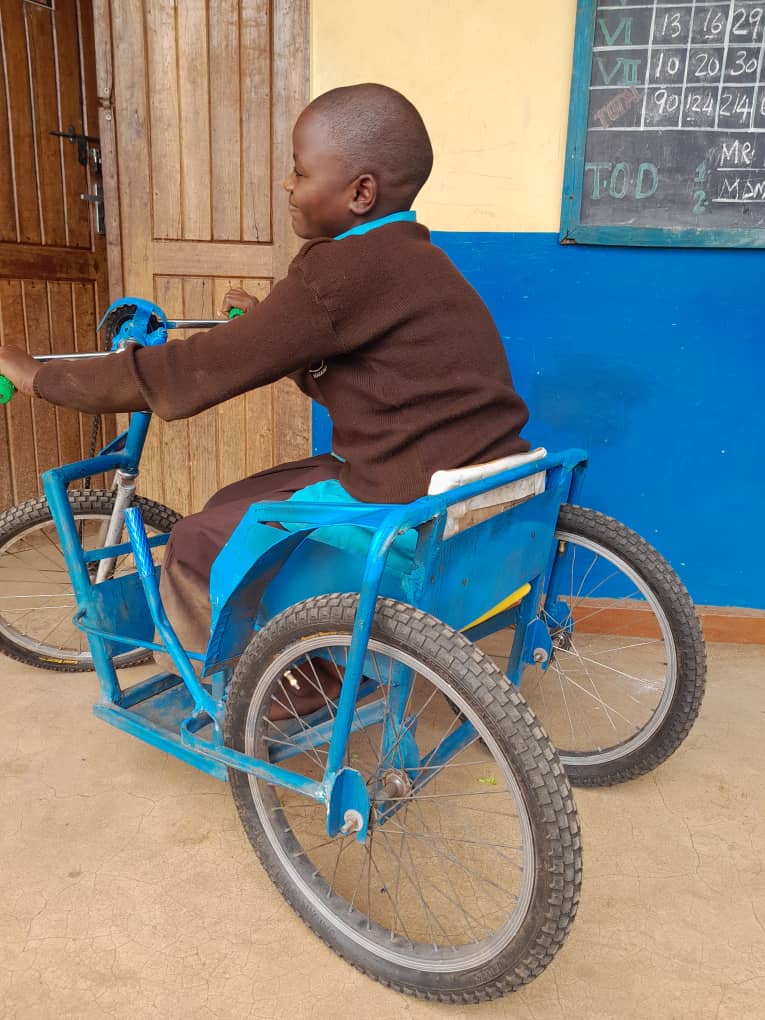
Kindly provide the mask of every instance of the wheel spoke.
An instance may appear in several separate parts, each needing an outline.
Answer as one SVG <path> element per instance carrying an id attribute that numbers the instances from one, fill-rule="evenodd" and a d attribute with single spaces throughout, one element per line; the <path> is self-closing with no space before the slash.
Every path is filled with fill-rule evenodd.
<path id="1" fill-rule="evenodd" d="M 436 838 L 453 843 L 494 849 L 510 863 L 513 863 L 508 855 L 500 853 L 501 849 L 523 849 L 519 844 L 498 843 L 466 839 L 439 833 Z M 411 838 L 420 839 L 430 839 L 432 834 L 428 832 L 418 832 L 397 826 L 394 822 L 386 823 L 386 832 L 401 832 Z M 518 866 L 516 861 L 513 866 Z"/>
<path id="2" fill-rule="evenodd" d="M 416 892 L 419 900 L 422 905 L 428 923 L 429 937 L 434 949 L 439 949 L 435 937 L 435 931 L 431 919 L 435 920 L 442 933 L 443 937 L 448 941 L 449 935 L 431 909 L 424 896 L 419 873 L 410 848 L 406 844 L 405 838 L 402 846 L 401 861 L 403 870 Z M 413 869 L 411 871 L 403 864 L 404 850 Z M 384 829 L 379 830 L 385 839 L 387 845 L 387 836 Z"/>
<path id="3" fill-rule="evenodd" d="M 361 842 L 351 833 L 327 837 L 327 807 L 253 776 L 242 776 L 271 845 L 284 847 L 292 881 L 297 881 L 310 901 L 314 895 L 324 912 L 380 947 L 381 953 L 407 956 L 427 971 L 429 959 L 477 959 L 525 915 L 538 871 L 532 864 L 534 849 L 523 795 L 491 736 L 469 701 L 454 704 L 452 690 L 431 667 L 375 638 L 370 640 L 364 667 L 365 682 L 379 700 L 375 721 L 361 727 L 367 694 L 360 697 L 343 763 L 362 777 L 372 804 L 365 841 Z M 300 638 L 277 654 L 269 652 L 263 665 L 252 666 L 252 686 L 242 737 L 245 754 L 271 742 L 295 752 L 287 759 L 291 772 L 322 780 L 324 755 L 318 761 L 310 742 L 310 717 L 300 719 L 290 687 L 278 688 L 282 677 L 290 670 L 304 691 L 322 692 L 321 742 L 326 741 L 338 702 L 324 688 L 331 677 L 343 677 L 351 633 L 332 633 L 317 622 L 317 634 Z M 467 716 L 476 738 L 459 745 L 441 765 L 436 761 Z M 273 695 L 292 713 L 288 732 L 279 731 L 266 716 Z M 246 674 L 249 651 L 240 663 L 229 697 L 230 710 Z M 253 639 L 253 649 L 267 639 L 270 624 Z M 400 689 L 394 712 L 395 682 L 399 676 L 409 689 Z M 500 675 L 493 670 L 485 685 L 500 684 Z"/>
<path id="4" fill-rule="evenodd" d="M 660 639 L 652 638 L 641 640 L 618 645 L 600 650 L 597 652 L 601 656 L 631 649 L 661 644 L 663 648 L 663 643 Z"/>
<path id="5" fill-rule="evenodd" d="M 600 692 L 597 684 L 588 666 L 586 659 L 579 652 L 573 639 L 571 642 L 572 649 L 581 664 L 583 670 L 592 690 L 593 695 L 600 705 L 603 710 L 614 733 L 618 735 L 618 730 L 613 717 L 612 713 L 619 715 L 616 709 L 611 709 L 606 703 Z"/>
<path id="6" fill-rule="evenodd" d="M 419 815 L 423 829 L 422 833 L 407 832 L 407 838 L 421 838 L 426 840 L 431 852 L 440 856 L 454 864 L 460 869 L 474 876 L 478 882 L 491 888 L 493 892 L 498 892 L 515 900 L 515 896 L 499 883 L 475 870 L 470 868 L 452 854 L 438 849 L 433 843 L 434 840 L 449 840 L 443 834 L 434 832 L 428 827 L 423 815 L 421 806 L 415 798 L 414 803 Z M 472 845 L 483 845 L 478 842 Z"/>
<path id="7" fill-rule="evenodd" d="M 565 649 L 561 649 L 563 653 L 575 656 L 580 662 L 594 665 L 613 673 L 623 678 L 634 682 L 639 685 L 644 683 L 645 679 L 628 672 L 598 661 L 590 657 L 582 655 L 575 650 L 571 651 Z M 632 699 L 639 703 L 638 699 Z"/>

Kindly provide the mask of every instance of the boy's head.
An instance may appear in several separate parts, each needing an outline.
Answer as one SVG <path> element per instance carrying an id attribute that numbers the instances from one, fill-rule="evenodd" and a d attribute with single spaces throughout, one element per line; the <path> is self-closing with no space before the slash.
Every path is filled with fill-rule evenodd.
<path id="1" fill-rule="evenodd" d="M 383 85 L 362 84 L 334 89 L 318 97 L 300 115 L 293 131 L 294 168 L 283 186 L 287 189 L 294 231 L 302 238 L 335 236 L 363 222 L 409 208 L 430 174 L 433 161 L 432 149 L 426 128 L 418 111 L 403 95 Z"/>

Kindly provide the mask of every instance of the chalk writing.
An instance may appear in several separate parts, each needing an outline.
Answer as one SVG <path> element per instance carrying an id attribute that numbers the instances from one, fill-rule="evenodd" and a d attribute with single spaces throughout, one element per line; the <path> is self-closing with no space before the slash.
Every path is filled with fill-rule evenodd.
<path id="1" fill-rule="evenodd" d="M 624 161 L 615 164 L 604 162 L 585 163 L 585 175 L 591 174 L 591 199 L 598 201 L 606 194 L 615 199 L 624 199 L 629 194 L 637 200 L 642 200 L 650 197 L 656 193 L 659 183 L 659 170 L 653 163 L 643 162 L 636 168 Z"/>
<path id="2" fill-rule="evenodd" d="M 596 54 L 595 60 L 602 84 L 609 85 L 637 85 L 641 74 L 642 60 L 621 56 L 611 59 L 605 59 Z"/>
<path id="3" fill-rule="evenodd" d="M 765 227 L 765 85 L 765 0 L 598 0 L 592 39 L 586 143 L 583 164 L 580 218 L 583 224 L 666 227 Z"/>
<path id="4" fill-rule="evenodd" d="M 624 3 L 608 0 L 599 4 L 593 51 L 591 91 L 633 88 L 642 104 L 640 124 L 633 127 L 637 130 L 655 124 L 667 129 L 730 128 L 725 118 L 734 117 L 736 125 L 755 132 L 765 132 L 765 83 L 763 72 L 765 41 L 765 0 L 732 0 L 716 3 L 705 0 L 689 0 L 673 5 L 661 1 Z M 593 94 L 591 129 L 611 130 L 620 125 L 620 117 L 609 116 L 605 109 L 614 97 L 599 102 Z"/>
<path id="5" fill-rule="evenodd" d="M 594 118 L 604 127 L 617 123 L 629 109 L 642 102 L 642 97 L 638 89 L 632 87 L 620 93 L 594 113 Z"/>

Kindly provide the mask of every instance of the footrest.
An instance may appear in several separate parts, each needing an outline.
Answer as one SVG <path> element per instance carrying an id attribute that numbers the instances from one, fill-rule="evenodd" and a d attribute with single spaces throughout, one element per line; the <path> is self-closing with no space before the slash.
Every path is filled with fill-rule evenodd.
<path id="1" fill-rule="evenodd" d="M 228 775 L 226 765 L 202 756 L 193 749 L 186 746 L 182 739 L 182 726 L 194 712 L 194 699 L 180 678 L 173 674 L 161 673 L 124 691 L 120 704 L 95 704 L 93 711 L 96 716 L 109 724 L 221 780 L 227 781 Z"/>

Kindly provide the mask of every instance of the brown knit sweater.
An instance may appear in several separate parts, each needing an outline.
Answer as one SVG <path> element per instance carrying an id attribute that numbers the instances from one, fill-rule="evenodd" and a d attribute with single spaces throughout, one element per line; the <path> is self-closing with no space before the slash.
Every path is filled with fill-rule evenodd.
<path id="1" fill-rule="evenodd" d="M 345 459 L 340 482 L 355 498 L 370 502 L 406 502 L 425 493 L 433 471 L 482 462 L 527 450 L 529 444 L 518 435 L 529 415 L 513 384 L 500 338 L 486 306 L 442 251 L 431 243 L 427 228 L 412 222 L 397 222 L 342 240 L 317 239 L 306 243 L 272 293 L 245 315 L 187 339 L 152 348 L 129 347 L 124 353 L 99 361 L 48 362 L 39 369 L 35 381 L 36 394 L 52 403 L 91 412 L 151 409 L 166 421 L 189 417 L 231 397 L 290 375 L 304 392 L 327 407 L 334 424 L 333 449 Z"/>

